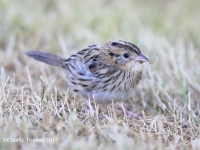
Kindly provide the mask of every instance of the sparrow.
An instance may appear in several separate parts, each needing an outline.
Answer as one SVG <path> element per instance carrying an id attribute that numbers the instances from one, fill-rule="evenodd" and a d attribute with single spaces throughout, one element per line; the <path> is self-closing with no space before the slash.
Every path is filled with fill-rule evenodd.
<path id="1" fill-rule="evenodd" d="M 133 43 L 120 40 L 115 41 L 111 41 L 101 44 L 91 45 L 73 55 L 66 59 L 56 55 L 48 53 L 31 50 L 26 52 L 27 55 L 33 58 L 38 61 L 54 66 L 60 67 L 65 73 L 67 82 L 69 87 L 75 92 L 83 97 L 86 101 L 90 100 L 100 104 L 108 104 L 114 102 L 121 102 L 129 98 L 133 92 L 135 85 L 136 87 L 142 78 L 143 62 L 150 62 L 148 58 L 144 56 L 139 48 L 135 45 Z"/>

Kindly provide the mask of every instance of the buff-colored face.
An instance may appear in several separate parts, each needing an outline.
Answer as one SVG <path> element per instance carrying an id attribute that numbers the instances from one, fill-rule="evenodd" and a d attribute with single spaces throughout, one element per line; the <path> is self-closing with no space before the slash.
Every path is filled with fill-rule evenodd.
<path id="1" fill-rule="evenodd" d="M 103 58 L 106 63 L 112 65 L 114 65 L 119 68 L 126 70 L 126 69 L 131 70 L 131 69 L 136 63 L 140 63 L 147 62 L 150 60 L 144 56 L 141 52 L 139 48 L 135 45 L 129 42 L 119 41 L 115 41 L 113 42 L 109 42 L 105 44 L 105 51 L 103 52 L 104 58 Z"/>

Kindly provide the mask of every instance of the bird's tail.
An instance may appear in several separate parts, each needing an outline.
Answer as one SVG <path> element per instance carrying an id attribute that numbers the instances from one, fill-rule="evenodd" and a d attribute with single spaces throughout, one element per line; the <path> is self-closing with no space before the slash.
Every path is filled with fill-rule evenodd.
<path id="1" fill-rule="evenodd" d="M 33 58 L 38 61 L 41 61 L 42 62 L 50 65 L 62 67 L 63 65 L 63 59 L 60 57 L 56 55 L 51 54 L 43 52 L 35 51 L 31 50 L 31 51 L 24 52 L 27 53 L 25 54 Z"/>

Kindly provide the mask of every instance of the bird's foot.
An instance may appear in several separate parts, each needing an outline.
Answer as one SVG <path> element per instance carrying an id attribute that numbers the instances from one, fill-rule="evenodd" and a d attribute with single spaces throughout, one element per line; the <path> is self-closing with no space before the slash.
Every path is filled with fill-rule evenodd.
<path id="1" fill-rule="evenodd" d="M 125 115 L 123 116 L 131 119 L 133 118 L 137 119 L 137 120 L 142 118 L 142 116 L 135 112 L 131 111 L 130 111 L 126 108 L 124 107 L 122 103 L 117 102 L 116 105 L 117 109 L 115 111 L 117 116 Z"/>

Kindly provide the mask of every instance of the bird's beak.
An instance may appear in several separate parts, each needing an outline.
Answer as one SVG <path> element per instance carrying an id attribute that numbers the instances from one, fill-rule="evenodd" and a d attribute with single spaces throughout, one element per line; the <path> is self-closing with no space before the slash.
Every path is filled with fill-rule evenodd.
<path id="1" fill-rule="evenodd" d="M 136 56 L 134 60 L 137 62 L 143 63 L 144 62 L 148 62 L 150 60 L 142 54 L 138 54 L 140 55 Z"/>

